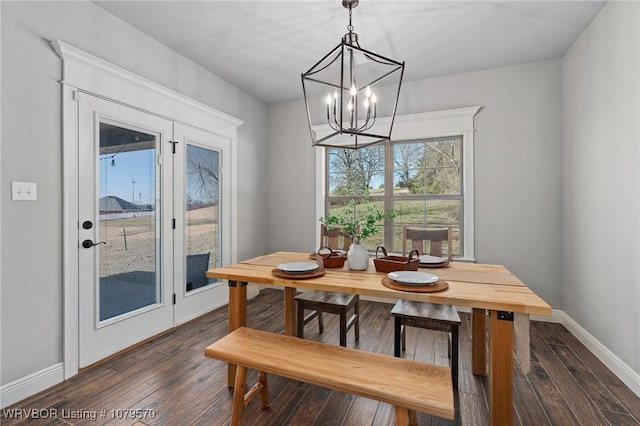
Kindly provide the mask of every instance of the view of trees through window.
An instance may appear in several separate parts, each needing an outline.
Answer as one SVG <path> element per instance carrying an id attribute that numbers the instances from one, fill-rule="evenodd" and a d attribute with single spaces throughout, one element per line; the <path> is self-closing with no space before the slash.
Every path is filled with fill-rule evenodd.
<path id="1" fill-rule="evenodd" d="M 462 218 L 464 202 L 462 188 L 462 137 L 452 137 L 395 142 L 355 150 L 327 148 L 327 179 L 326 214 L 339 214 L 350 199 L 360 200 L 367 198 L 381 210 L 391 209 L 395 210 L 395 218 L 379 224 L 381 232 L 365 241 L 371 251 L 381 244 L 395 252 L 402 251 L 402 226 L 420 229 L 438 229 L 453 228 L 453 255 L 462 255 Z"/>

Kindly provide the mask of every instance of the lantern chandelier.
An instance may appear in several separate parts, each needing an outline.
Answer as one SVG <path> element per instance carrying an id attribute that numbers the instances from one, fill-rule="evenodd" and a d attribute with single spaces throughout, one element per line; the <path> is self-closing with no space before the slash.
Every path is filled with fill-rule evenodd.
<path id="1" fill-rule="evenodd" d="M 364 49 L 360 45 L 352 23 L 352 10 L 359 4 L 359 0 L 342 0 L 343 6 L 349 10 L 349 18 L 348 33 L 343 36 L 339 45 L 332 50 L 305 73 L 301 74 L 302 80 L 303 92 L 313 146 L 325 146 L 339 148 L 358 149 L 390 140 L 404 69 L 404 63 L 393 60 Z"/>

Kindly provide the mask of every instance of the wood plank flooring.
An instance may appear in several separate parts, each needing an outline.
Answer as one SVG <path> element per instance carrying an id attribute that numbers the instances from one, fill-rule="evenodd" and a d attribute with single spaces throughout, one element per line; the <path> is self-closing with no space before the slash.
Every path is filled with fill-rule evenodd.
<path id="1" fill-rule="evenodd" d="M 229 425 L 232 391 L 226 387 L 226 364 L 204 357 L 204 347 L 227 333 L 227 310 L 221 308 L 148 343 L 3 410 L 0 419 L 1 425 L 94 425 L 98 424 L 139 425 Z M 514 425 L 640 425 L 640 399 L 632 392 L 560 324 L 533 322 L 531 328 L 531 372 L 525 376 L 514 361 Z M 269 380 L 271 408 L 263 412 L 256 401 L 245 410 L 243 420 L 245 425 L 393 425 L 394 413 L 389 405 L 270 375 Z M 470 315 L 461 313 L 459 390 L 456 395 L 457 417 L 455 422 L 418 414 L 418 425 L 488 425 L 487 381 L 470 373 Z M 347 346 L 393 355 L 393 322 L 390 314 L 391 304 L 361 301 L 361 340 L 356 344 L 351 330 L 348 336 Z M 248 327 L 283 333 L 282 291 L 266 289 L 248 303 Z M 406 357 L 448 366 L 446 335 L 432 331 L 408 328 Z M 338 345 L 337 316 L 325 315 L 325 333 L 318 335 L 316 322 L 306 325 L 306 337 Z M 33 412 L 45 413 L 51 409 L 49 418 L 33 419 Z M 252 371 L 247 382 L 253 383 L 257 375 Z M 20 412 L 22 418 L 7 418 Z"/>

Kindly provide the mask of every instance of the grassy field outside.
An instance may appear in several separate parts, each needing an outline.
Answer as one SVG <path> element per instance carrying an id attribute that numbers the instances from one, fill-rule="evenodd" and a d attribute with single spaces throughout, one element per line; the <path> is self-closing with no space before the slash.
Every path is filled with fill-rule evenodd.
<path id="1" fill-rule="evenodd" d="M 406 226 L 418 229 L 444 229 L 451 226 L 453 230 L 453 255 L 460 253 L 460 231 L 459 227 L 462 211 L 460 201 L 439 199 L 429 200 L 395 200 L 393 208 L 395 216 L 392 222 L 393 228 L 393 246 L 390 251 L 397 252 L 402 251 L 402 227 Z M 384 245 L 382 227 L 380 222 L 380 232 L 364 241 L 371 252 L 378 246 Z M 332 202 L 330 206 L 330 215 L 343 215 L 346 208 L 344 203 Z M 370 197 L 371 201 L 380 211 L 384 210 L 383 200 L 375 200 L 375 191 L 371 191 Z M 428 252 L 428 247 L 425 247 L 425 252 Z"/>
<path id="2" fill-rule="evenodd" d="M 99 245 L 100 265 L 100 278 L 113 275 L 137 271 L 155 272 L 156 268 L 156 257 L 158 252 L 156 230 L 156 218 L 152 216 L 147 216 L 100 221 L 100 240 L 107 243 Z M 219 253 L 216 243 L 218 238 L 217 205 L 187 211 L 186 218 L 187 254 L 193 254 L 210 253 L 210 267 L 219 266 Z"/>

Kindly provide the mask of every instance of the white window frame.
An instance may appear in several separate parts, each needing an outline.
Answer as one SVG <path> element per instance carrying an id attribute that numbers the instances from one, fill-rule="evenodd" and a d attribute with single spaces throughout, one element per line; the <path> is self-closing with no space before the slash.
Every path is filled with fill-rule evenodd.
<path id="1" fill-rule="evenodd" d="M 464 201 L 463 218 L 463 240 L 464 254 L 455 260 L 468 261 L 475 261 L 474 240 L 474 135 L 474 118 L 481 106 L 470 107 L 407 115 L 399 115 L 395 117 L 392 137 L 394 141 L 402 141 L 457 136 L 462 136 L 463 168 L 462 196 Z M 326 173 L 326 149 L 322 148 L 316 150 L 316 217 L 320 218 L 325 215 Z M 320 125 L 312 127 L 318 138 L 322 138 L 331 131 L 328 125 Z M 317 236 L 316 246 L 320 246 L 319 232 L 315 232 Z M 376 120 L 390 120 L 390 118 L 379 118 Z"/>

